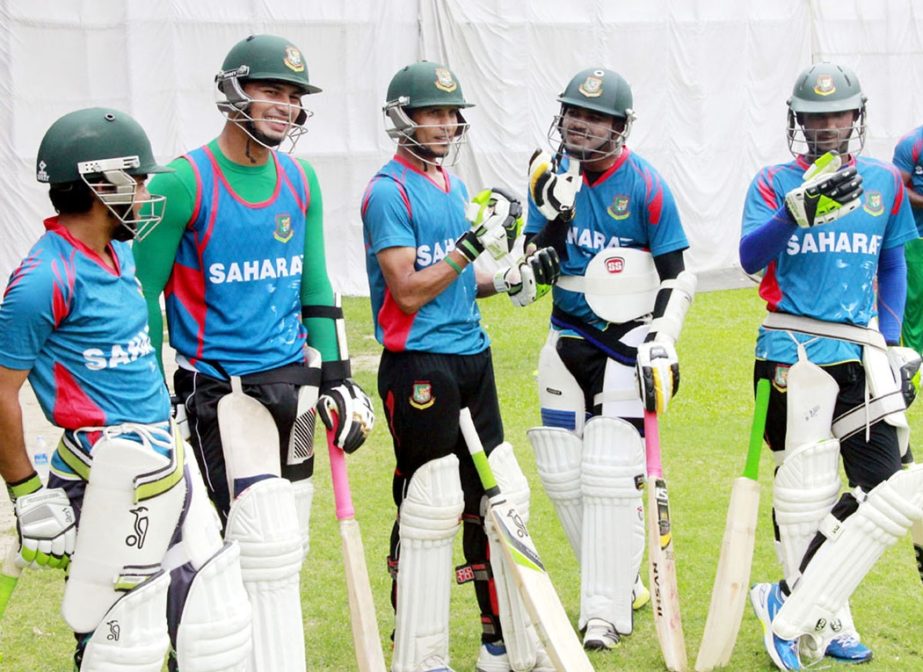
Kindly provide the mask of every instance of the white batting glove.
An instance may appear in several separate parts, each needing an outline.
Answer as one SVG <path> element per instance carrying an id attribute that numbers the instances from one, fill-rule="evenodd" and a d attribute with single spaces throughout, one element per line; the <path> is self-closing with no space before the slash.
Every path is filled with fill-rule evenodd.
<path id="1" fill-rule="evenodd" d="M 522 214 L 522 207 L 519 200 L 501 188 L 494 188 L 478 193 L 469 205 L 467 215 L 472 224 L 471 229 L 460 237 L 456 243 L 456 249 L 467 258 L 469 262 L 473 262 L 481 252 L 486 251 L 495 259 L 501 259 L 511 251 L 519 231 Z"/>
<path id="2" fill-rule="evenodd" d="M 836 153 L 828 152 L 816 160 L 804 174 L 803 184 L 787 193 L 785 197 L 786 207 L 799 227 L 807 228 L 832 222 L 858 208 L 862 191 L 862 176 L 858 174 L 855 167 L 841 168 L 842 158 Z"/>
<path id="3" fill-rule="evenodd" d="M 364 391 L 352 379 L 346 379 L 333 383 L 327 388 L 323 387 L 316 406 L 318 415 L 328 431 L 335 431 L 334 444 L 347 453 L 352 453 L 362 445 L 374 426 L 375 416 L 371 401 Z"/>
<path id="4" fill-rule="evenodd" d="M 900 385 L 905 404 L 908 408 L 916 398 L 917 390 L 916 382 L 921 365 L 921 355 L 911 348 L 899 346 L 888 346 L 887 355 L 893 375 Z"/>
<path id="5" fill-rule="evenodd" d="M 679 367 L 677 354 L 672 343 L 668 342 L 649 341 L 638 346 L 636 372 L 641 399 L 645 409 L 659 414 L 665 412 L 671 399 L 677 392 L 679 385 Z"/>
<path id="6" fill-rule="evenodd" d="M 21 543 L 20 555 L 23 566 L 32 567 L 67 568 L 76 543 L 76 522 L 75 515 L 65 491 L 60 488 L 49 489 L 41 487 L 32 493 L 19 496 L 15 499 L 14 510 Z"/>
<path id="7" fill-rule="evenodd" d="M 533 252 L 509 268 L 499 270 L 494 277 L 494 286 L 498 293 L 507 293 L 513 304 L 519 308 L 530 304 L 548 293 L 560 274 L 560 264 L 557 252 L 552 247 L 545 247 Z"/>
<path id="8" fill-rule="evenodd" d="M 573 219 L 575 198 L 582 184 L 582 179 L 579 172 L 579 162 L 571 158 L 566 172 L 558 174 L 554 173 L 550 154 L 542 150 L 536 150 L 529 162 L 529 177 L 530 195 L 542 215 L 549 220 L 553 220 L 560 216 L 567 220 Z"/>

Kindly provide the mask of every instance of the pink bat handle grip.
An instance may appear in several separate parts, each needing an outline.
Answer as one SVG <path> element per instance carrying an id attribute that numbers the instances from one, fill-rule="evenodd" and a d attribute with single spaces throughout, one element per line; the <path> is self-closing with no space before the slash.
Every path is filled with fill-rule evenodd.
<path id="1" fill-rule="evenodd" d="M 645 444 L 646 449 L 647 473 L 649 477 L 659 478 L 663 477 L 661 460 L 659 430 L 656 412 L 652 412 L 645 409 L 644 414 Z"/>
<path id="2" fill-rule="evenodd" d="M 328 450 L 336 509 L 336 518 L 341 521 L 351 519 L 355 517 L 347 471 L 344 452 L 334 445 L 334 431 L 327 431 Z"/>

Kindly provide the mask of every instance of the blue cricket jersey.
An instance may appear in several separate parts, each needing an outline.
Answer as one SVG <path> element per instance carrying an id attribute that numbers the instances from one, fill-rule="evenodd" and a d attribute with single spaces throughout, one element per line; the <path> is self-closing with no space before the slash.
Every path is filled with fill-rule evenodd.
<path id="1" fill-rule="evenodd" d="M 459 178 L 444 172 L 448 184 L 445 189 L 400 157 L 396 156 L 379 170 L 366 188 L 361 208 L 373 318 L 377 340 L 389 351 L 399 352 L 404 350 L 466 355 L 480 353 L 489 346 L 489 339 L 480 325 L 480 312 L 476 304 L 477 288 L 474 266 L 469 264 L 455 281 L 431 301 L 409 316 L 400 310 L 387 287 L 376 256 L 382 250 L 394 247 L 408 247 L 416 249 L 415 270 L 420 270 L 441 261 L 455 246 L 455 241 L 471 227 L 464 214 L 469 192 Z"/>
<path id="2" fill-rule="evenodd" d="M 808 228 L 797 228 L 782 251 L 768 264 L 759 289 L 760 296 L 767 302 L 767 309 L 833 322 L 864 326 L 877 314 L 875 282 L 881 250 L 901 245 L 918 236 L 901 178 L 892 165 L 861 156 L 854 163 L 863 179 L 863 193 L 859 209 L 830 223 Z M 803 174 L 809 166 L 802 156 L 793 161 L 763 168 L 752 181 L 745 202 L 742 227 L 744 235 L 767 222 L 784 204 L 785 194 L 803 183 Z M 794 334 L 800 342 L 805 342 L 808 359 L 817 364 L 832 364 L 861 359 L 860 346 L 838 340 Z M 756 358 L 793 364 L 797 359 L 797 347 L 789 333 L 761 328 L 756 345 Z"/>
<path id="3" fill-rule="evenodd" d="M 271 151 L 277 178 L 275 192 L 263 203 L 248 203 L 233 191 L 211 151 L 205 145 L 186 155 L 197 177 L 196 204 L 192 218 L 179 243 L 174 266 L 164 292 L 171 346 L 196 370 L 223 379 L 218 363 L 228 375 L 238 376 L 265 371 L 303 360 L 306 332 L 301 319 L 301 286 L 305 238 L 305 217 L 310 201 L 308 182 L 300 164 L 286 154 Z"/>
<path id="4" fill-rule="evenodd" d="M 46 418 L 56 426 L 66 429 L 107 426 L 129 422 L 149 424 L 164 422 L 170 418 L 170 401 L 149 337 L 146 305 L 134 272 L 134 261 L 128 243 L 113 241 L 108 248 L 116 269 L 111 269 L 99 255 L 77 239 L 53 217 L 45 220 L 46 231 L 11 276 L 0 307 L 0 366 L 30 372 L 28 378 Z"/>
<path id="5" fill-rule="evenodd" d="M 892 162 L 898 169 L 907 173 L 911 176 L 910 185 L 916 193 L 923 194 L 923 126 L 915 129 L 900 139 L 894 150 Z M 911 210 L 915 220 L 919 236 L 923 238 L 923 209 L 911 207 Z"/>

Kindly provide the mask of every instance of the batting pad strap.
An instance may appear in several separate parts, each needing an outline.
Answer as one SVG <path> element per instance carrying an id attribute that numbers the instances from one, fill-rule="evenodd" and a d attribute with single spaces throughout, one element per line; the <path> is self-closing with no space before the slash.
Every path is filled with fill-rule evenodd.
<path id="1" fill-rule="evenodd" d="M 832 429 L 833 435 L 842 440 L 848 438 L 892 414 L 901 412 L 905 410 L 905 404 L 902 394 L 899 390 L 871 400 L 865 405 L 857 406 L 837 417 L 833 422 Z"/>
<path id="2" fill-rule="evenodd" d="M 344 315 L 341 305 L 302 305 L 301 314 L 303 319 L 314 318 L 343 319 Z"/>

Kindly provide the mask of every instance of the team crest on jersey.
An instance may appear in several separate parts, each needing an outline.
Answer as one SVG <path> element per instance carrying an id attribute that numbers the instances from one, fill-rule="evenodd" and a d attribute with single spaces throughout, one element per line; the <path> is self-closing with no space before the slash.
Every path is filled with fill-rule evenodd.
<path id="1" fill-rule="evenodd" d="M 614 196 L 611 205 L 607 208 L 607 212 L 614 220 L 623 220 L 629 217 L 631 213 L 630 208 L 630 199 L 627 195 L 618 194 Z"/>
<path id="2" fill-rule="evenodd" d="M 44 160 L 38 163 L 38 170 L 36 174 L 36 177 L 38 181 L 46 183 L 49 182 L 49 176 L 46 171 L 47 164 Z"/>
<path id="3" fill-rule="evenodd" d="M 442 91 L 449 93 L 453 92 L 459 87 L 453 77 L 452 73 L 447 68 L 436 68 L 435 71 L 436 78 L 435 83 L 436 88 Z"/>
<path id="4" fill-rule="evenodd" d="M 285 49 L 285 56 L 283 60 L 284 65 L 294 72 L 304 72 L 305 68 L 304 60 L 300 51 L 296 46 L 288 45 Z"/>
<path id="5" fill-rule="evenodd" d="M 873 216 L 880 216 L 884 211 L 884 207 L 881 193 L 877 191 L 866 192 L 865 203 L 863 207 L 864 211 Z"/>
<path id="6" fill-rule="evenodd" d="M 422 410 L 430 407 L 435 403 L 435 399 L 432 394 L 432 387 L 430 381 L 417 381 L 413 383 L 413 391 L 409 402 L 412 407 Z"/>
<path id="7" fill-rule="evenodd" d="M 596 70 L 593 74 L 588 76 L 578 88 L 579 92 L 586 97 L 591 98 L 599 97 L 603 91 L 603 72 L 600 70 Z"/>
<path id="8" fill-rule="evenodd" d="M 820 96 L 827 96 L 836 92 L 836 87 L 832 75 L 828 74 L 820 74 L 817 79 L 813 91 Z"/>
<path id="9" fill-rule="evenodd" d="M 291 222 L 291 216 L 288 214 L 278 214 L 275 219 L 275 229 L 273 235 L 274 238 L 280 242 L 286 243 L 293 237 L 293 230 Z"/>

